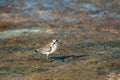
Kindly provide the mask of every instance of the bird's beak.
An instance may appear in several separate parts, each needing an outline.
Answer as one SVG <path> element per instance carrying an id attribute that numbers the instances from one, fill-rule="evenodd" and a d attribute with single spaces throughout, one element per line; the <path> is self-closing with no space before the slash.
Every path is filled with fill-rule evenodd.
<path id="1" fill-rule="evenodd" d="M 58 40 L 55 41 L 58 42 Z"/>

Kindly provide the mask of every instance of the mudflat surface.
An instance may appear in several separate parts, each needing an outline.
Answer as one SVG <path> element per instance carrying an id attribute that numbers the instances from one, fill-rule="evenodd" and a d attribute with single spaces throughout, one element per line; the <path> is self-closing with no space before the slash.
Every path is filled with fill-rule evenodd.
<path id="1" fill-rule="evenodd" d="M 26 1 L 20 0 L 0 0 L 0 80 L 112 80 L 120 80 L 120 10 L 120 1 L 118 0 L 111 1 L 111 0 L 102 1 L 100 0 L 61 0 L 55 1 L 57 0 L 24 0 Z M 40 54 L 34 54 L 34 49 L 41 47 L 51 42 L 53 38 L 57 38 L 59 41 L 59 49 L 54 53 L 50 55 L 48 62 L 46 59 L 46 55 Z"/>

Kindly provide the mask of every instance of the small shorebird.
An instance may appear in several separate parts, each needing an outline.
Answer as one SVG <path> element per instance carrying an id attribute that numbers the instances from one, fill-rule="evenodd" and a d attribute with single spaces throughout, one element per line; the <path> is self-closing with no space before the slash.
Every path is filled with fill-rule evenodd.
<path id="1" fill-rule="evenodd" d="M 48 55 L 47 56 L 47 61 L 49 57 L 48 58 L 49 54 L 53 53 L 57 50 L 58 46 L 58 40 L 54 39 L 53 38 L 52 42 L 46 45 L 45 46 L 34 50 L 36 53 L 40 53 Z"/>

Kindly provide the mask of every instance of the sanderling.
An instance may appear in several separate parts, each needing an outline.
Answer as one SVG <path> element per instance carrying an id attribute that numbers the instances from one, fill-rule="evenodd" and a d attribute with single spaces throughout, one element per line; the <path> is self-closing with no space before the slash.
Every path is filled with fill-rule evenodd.
<path id="1" fill-rule="evenodd" d="M 48 55 L 47 56 L 47 61 L 49 57 L 48 58 L 49 54 L 53 53 L 57 50 L 58 46 L 58 40 L 54 39 L 52 39 L 54 40 L 50 43 L 46 45 L 45 46 L 34 50 L 36 53 L 40 53 Z"/>

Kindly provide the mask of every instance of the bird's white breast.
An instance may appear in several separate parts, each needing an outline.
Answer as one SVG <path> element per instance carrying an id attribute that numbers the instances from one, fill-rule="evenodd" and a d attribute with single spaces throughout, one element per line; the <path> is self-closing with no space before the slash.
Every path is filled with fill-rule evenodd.
<path id="1" fill-rule="evenodd" d="M 54 44 L 56 45 L 52 46 L 52 49 L 50 53 L 54 53 L 57 49 L 58 48 L 58 44 Z"/>

